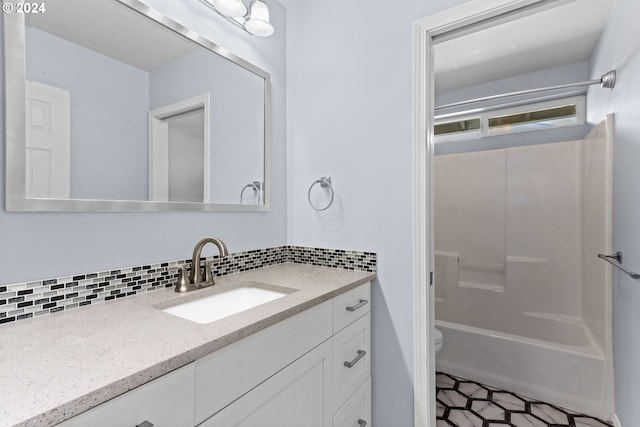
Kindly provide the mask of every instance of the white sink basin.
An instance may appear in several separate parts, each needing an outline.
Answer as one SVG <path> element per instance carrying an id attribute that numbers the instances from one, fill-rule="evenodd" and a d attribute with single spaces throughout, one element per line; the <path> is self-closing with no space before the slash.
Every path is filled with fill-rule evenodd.
<path id="1" fill-rule="evenodd" d="M 203 324 L 210 323 L 229 316 L 285 296 L 287 293 L 262 288 L 253 286 L 245 286 L 201 298 L 188 302 L 170 307 L 162 310 L 167 313 L 198 323 Z"/>

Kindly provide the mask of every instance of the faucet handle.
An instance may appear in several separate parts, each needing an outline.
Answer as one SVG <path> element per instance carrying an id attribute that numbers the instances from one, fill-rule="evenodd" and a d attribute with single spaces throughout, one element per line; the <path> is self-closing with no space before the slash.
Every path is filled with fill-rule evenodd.
<path id="1" fill-rule="evenodd" d="M 189 290 L 193 286 L 187 274 L 186 269 L 186 265 L 182 264 L 182 265 L 167 266 L 167 271 L 175 270 L 179 270 L 178 279 L 175 284 L 175 292 L 185 292 Z"/>
<path id="2" fill-rule="evenodd" d="M 214 284 L 214 277 L 212 273 L 211 269 L 214 263 L 220 262 L 220 258 L 215 258 L 217 259 L 210 260 L 205 262 L 204 271 L 205 269 L 205 283 L 209 283 Z"/>

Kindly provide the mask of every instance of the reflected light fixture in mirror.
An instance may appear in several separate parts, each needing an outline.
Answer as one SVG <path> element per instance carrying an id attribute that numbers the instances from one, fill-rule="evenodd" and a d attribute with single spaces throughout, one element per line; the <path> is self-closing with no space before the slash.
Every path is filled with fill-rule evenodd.
<path id="1" fill-rule="evenodd" d="M 274 28 L 270 22 L 269 10 L 267 4 L 262 0 L 252 0 L 248 9 L 242 0 L 199 0 L 205 5 L 216 12 L 235 25 L 241 28 L 250 34 L 260 37 L 266 37 L 271 36 L 274 32 Z"/>
<path id="2" fill-rule="evenodd" d="M 226 16 L 240 18 L 244 17 L 247 13 L 247 7 L 243 4 L 241 0 L 213 0 L 212 3 L 215 8 L 222 14 Z"/>

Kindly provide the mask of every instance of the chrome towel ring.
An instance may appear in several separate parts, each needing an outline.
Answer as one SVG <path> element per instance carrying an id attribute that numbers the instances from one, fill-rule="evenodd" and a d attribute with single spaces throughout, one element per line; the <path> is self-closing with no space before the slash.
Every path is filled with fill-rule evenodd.
<path id="1" fill-rule="evenodd" d="M 308 191 L 308 201 L 310 205 L 314 210 L 319 211 L 323 211 L 329 208 L 332 204 L 334 200 L 334 191 L 332 185 L 330 176 L 324 176 L 326 177 L 321 177 L 312 183 Z M 316 184 L 320 184 L 320 188 L 327 189 L 330 191 L 330 199 L 328 203 L 325 207 L 318 207 L 314 205 L 311 199 L 311 192 L 313 188 Z"/>
<path id="2" fill-rule="evenodd" d="M 243 196 L 246 189 L 250 188 L 257 194 L 258 198 L 258 204 L 262 203 L 261 198 L 263 187 L 263 183 L 259 181 L 255 181 L 253 182 L 248 184 L 243 187 L 240 194 L 240 204 L 243 204 Z"/>

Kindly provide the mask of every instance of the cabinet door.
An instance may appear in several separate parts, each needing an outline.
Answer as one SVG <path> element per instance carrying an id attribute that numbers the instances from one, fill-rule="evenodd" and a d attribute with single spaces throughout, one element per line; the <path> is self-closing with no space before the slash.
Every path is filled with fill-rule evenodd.
<path id="1" fill-rule="evenodd" d="M 334 408 L 337 409 L 361 386 L 370 375 L 370 314 L 367 314 L 348 326 L 333 337 L 333 359 L 334 365 L 333 372 Z"/>
<path id="2" fill-rule="evenodd" d="M 141 425 L 146 421 L 155 427 L 192 427 L 194 423 L 194 412 L 193 408 L 194 394 L 194 367 L 192 363 L 167 374 L 85 412 L 60 424 L 59 427 L 135 427 Z"/>
<path id="3" fill-rule="evenodd" d="M 200 423 L 221 410 L 313 349 L 319 344 L 331 337 L 331 302 L 327 301 L 219 350 L 195 362 L 196 366 L 196 398 L 195 405 L 196 423 Z"/>
<path id="4" fill-rule="evenodd" d="M 368 379 L 335 414 L 333 418 L 333 427 L 371 427 L 371 392 L 370 379 Z"/>
<path id="5" fill-rule="evenodd" d="M 329 340 L 314 349 L 201 424 L 200 427 L 329 427 L 331 423 L 329 393 L 331 362 L 331 341 Z"/>

